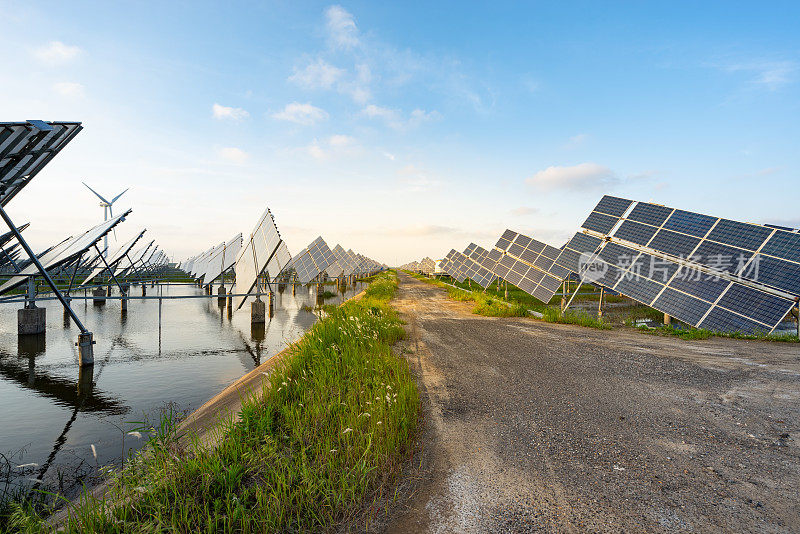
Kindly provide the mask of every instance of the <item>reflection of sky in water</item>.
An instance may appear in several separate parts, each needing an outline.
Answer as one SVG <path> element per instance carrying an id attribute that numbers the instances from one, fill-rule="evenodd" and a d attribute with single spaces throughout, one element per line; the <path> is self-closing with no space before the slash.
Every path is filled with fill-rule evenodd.
<path id="1" fill-rule="evenodd" d="M 73 309 L 95 337 L 95 366 L 88 371 L 78 372 L 76 343 L 78 331 L 74 324 L 65 323 L 61 306 L 55 301 L 40 301 L 37 305 L 47 307 L 47 332 L 41 336 L 17 337 L 17 311 L 21 304 L 0 303 L 0 454 L 26 449 L 16 463 L 75 464 L 82 460 L 95 464 L 90 445 L 95 444 L 100 465 L 119 460 L 122 448 L 122 434 L 114 425 L 143 420 L 144 414 L 156 415 L 166 402 L 175 402 L 179 408 L 192 410 L 298 338 L 317 318 L 308 308 L 316 305 L 316 287 L 298 287 L 294 297 L 290 287 L 275 293 L 275 314 L 264 326 L 250 325 L 250 302 L 231 315 L 213 299 L 162 300 L 159 328 L 159 300 L 129 300 L 127 317 L 121 317 L 119 301 L 108 300 L 104 307 L 73 299 Z M 201 289 L 188 286 L 164 287 L 164 295 L 203 294 Z M 360 291 L 359 287 L 350 286 L 344 297 L 332 284 L 324 287 L 337 294 L 325 303 L 336 304 Z M 137 439 L 127 436 L 124 448 L 138 447 Z M 157 296 L 158 288 L 147 287 L 147 296 Z M 142 295 L 140 286 L 131 288 L 131 295 Z"/>

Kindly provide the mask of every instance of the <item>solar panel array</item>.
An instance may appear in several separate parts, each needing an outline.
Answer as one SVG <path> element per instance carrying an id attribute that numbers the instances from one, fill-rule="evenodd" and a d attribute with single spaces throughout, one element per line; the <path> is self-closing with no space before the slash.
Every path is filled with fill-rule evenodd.
<path id="1" fill-rule="evenodd" d="M 301 283 L 305 284 L 310 282 L 322 273 L 336 261 L 333 253 L 322 237 L 318 237 L 304 249 L 298 253 L 292 263 L 292 267 L 295 269 L 297 280 Z"/>
<path id="2" fill-rule="evenodd" d="M 108 255 L 105 262 L 95 260 L 95 264 L 90 273 L 79 285 L 86 286 L 99 275 L 104 273 L 111 274 L 107 271 L 110 267 L 112 274 L 117 266 L 132 249 L 143 236 L 147 230 L 142 230 L 129 241 L 119 246 L 116 251 Z M 108 263 L 108 268 L 104 265 Z"/>
<path id="3" fill-rule="evenodd" d="M 48 270 L 71 263 L 79 258 L 120 223 L 130 214 L 132 210 L 128 210 L 120 215 L 93 227 L 81 234 L 69 237 L 43 254 L 38 258 L 44 269 Z M 24 283 L 28 276 L 36 275 L 39 271 L 35 264 L 30 264 L 0 286 L 0 294 L 6 293 Z"/>
<path id="4" fill-rule="evenodd" d="M 20 190 L 26 186 L 45 165 L 79 133 L 83 126 L 77 122 L 46 122 L 36 121 L 0 123 L 0 206 L 5 206 Z"/>
<path id="5" fill-rule="evenodd" d="M 201 276 L 205 284 L 210 284 L 234 265 L 242 246 L 243 241 L 242 234 L 240 233 L 222 246 L 216 249 L 214 253 L 209 258 L 205 266 L 205 271 Z"/>
<path id="6" fill-rule="evenodd" d="M 794 297 L 800 294 L 800 235 L 788 230 L 709 216 L 653 204 L 604 195 L 582 226 L 587 234 L 600 237 L 604 243 L 597 256 L 609 266 L 599 283 L 694 326 L 719 331 L 772 332 L 794 305 Z"/>

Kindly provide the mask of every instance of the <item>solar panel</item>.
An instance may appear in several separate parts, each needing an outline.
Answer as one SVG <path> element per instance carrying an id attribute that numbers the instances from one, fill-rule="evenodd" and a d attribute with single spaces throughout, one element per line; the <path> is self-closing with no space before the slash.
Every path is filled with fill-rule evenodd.
<path id="1" fill-rule="evenodd" d="M 282 240 L 270 210 L 266 209 L 259 219 L 249 237 L 245 240 L 234 265 L 236 285 L 236 293 L 241 294 L 250 293 L 256 286 L 259 277 L 265 272 L 274 277 L 280 273 L 291 259 L 285 244 Z M 248 297 L 244 296 L 237 296 L 234 309 L 239 309 L 244 304 Z"/>
<path id="2" fill-rule="evenodd" d="M 106 259 L 106 263 L 113 273 L 118 263 L 124 258 L 141 238 L 145 234 L 146 230 L 143 230 L 127 242 L 123 244 L 113 253 L 108 255 Z M 80 285 L 84 286 L 88 284 L 98 275 L 107 270 L 105 264 L 101 266 L 97 266 L 92 270 L 91 274 L 82 281 Z"/>
<path id="3" fill-rule="evenodd" d="M 12 123 L 0 123 L 0 206 L 5 206 L 21 189 L 25 187 L 47 163 L 67 145 L 82 128 L 79 122 L 60 122 L 28 121 Z"/>
<path id="4" fill-rule="evenodd" d="M 77 259 L 104 236 L 125 219 L 133 210 L 129 210 L 124 213 L 108 220 L 78 235 L 70 237 L 39 257 L 39 261 L 46 271 L 69 263 Z M 39 272 L 35 264 L 29 264 L 18 273 L 5 282 L 0 288 L 0 295 L 24 283 L 28 276 L 35 275 Z"/>
<path id="5" fill-rule="evenodd" d="M 612 281 L 610 272 L 621 277 L 608 287 L 694 326 L 726 331 L 734 330 L 771 332 L 781 322 L 794 304 L 794 298 L 800 294 L 800 235 L 777 227 L 734 221 L 648 203 L 629 201 L 625 211 L 615 210 L 619 223 L 611 224 L 599 217 L 609 204 L 608 197 L 604 197 L 584 224 L 583 232 L 603 241 L 597 256 L 611 266 L 598 282 L 605 285 Z M 635 258 L 624 263 L 617 257 L 620 250 Z M 627 273 L 638 275 L 622 281 Z"/>
<path id="6" fill-rule="evenodd" d="M 205 284 L 209 284 L 234 265 L 242 246 L 243 241 L 242 234 L 240 233 L 233 238 L 217 250 L 209 259 L 203 278 Z"/>
<path id="7" fill-rule="evenodd" d="M 349 276 L 353 274 L 357 266 L 354 263 L 351 257 L 340 244 L 337 244 L 332 251 L 335 257 L 337 262 L 342 268 L 342 274 L 345 276 Z"/>

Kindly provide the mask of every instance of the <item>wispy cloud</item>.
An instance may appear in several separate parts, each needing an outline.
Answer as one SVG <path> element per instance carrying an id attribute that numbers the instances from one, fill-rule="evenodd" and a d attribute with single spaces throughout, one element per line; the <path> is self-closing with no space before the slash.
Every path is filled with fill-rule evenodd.
<path id="1" fill-rule="evenodd" d="M 329 137 L 321 141 L 316 139 L 303 150 L 313 158 L 319 160 L 329 160 L 340 155 L 356 153 L 360 148 L 356 139 L 350 136 L 341 134 L 337 134 Z"/>
<path id="2" fill-rule="evenodd" d="M 442 183 L 441 181 L 430 177 L 428 173 L 420 169 L 413 165 L 409 164 L 398 170 L 397 173 L 406 191 L 413 192 L 425 192 L 439 187 Z"/>
<path id="3" fill-rule="evenodd" d="M 52 41 L 46 45 L 38 48 L 33 51 L 33 56 L 38 60 L 43 63 L 51 65 L 59 65 L 68 63 L 72 61 L 82 54 L 82 50 L 79 46 L 65 44 L 60 41 Z"/>
<path id="4" fill-rule="evenodd" d="M 224 147 L 219 150 L 219 154 L 221 158 L 230 162 L 237 164 L 243 164 L 249 159 L 249 155 L 243 150 L 239 148 L 233 147 Z"/>
<path id="5" fill-rule="evenodd" d="M 439 119 L 442 115 L 436 111 L 427 112 L 421 109 L 416 109 L 412 111 L 409 117 L 405 118 L 400 110 L 379 106 L 374 104 L 370 104 L 362 109 L 361 114 L 369 118 L 382 120 L 393 129 L 400 130 L 410 127 L 415 127 L 425 122 Z"/>
<path id="6" fill-rule="evenodd" d="M 214 103 L 212 107 L 212 114 L 215 119 L 224 120 L 240 121 L 249 117 L 250 115 L 247 111 L 241 108 L 229 107 Z"/>
<path id="7" fill-rule="evenodd" d="M 53 85 L 53 90 L 58 94 L 65 97 L 74 98 L 85 96 L 85 85 L 75 82 L 58 82 Z"/>
<path id="8" fill-rule="evenodd" d="M 334 5 L 327 9 L 325 15 L 330 44 L 334 47 L 349 50 L 360 45 L 359 32 L 355 20 L 352 14 L 339 5 Z"/>
<path id="9" fill-rule="evenodd" d="M 272 115 L 274 119 L 287 121 L 303 125 L 311 125 L 317 122 L 328 119 L 329 115 L 326 111 L 309 103 L 305 103 L 293 102 L 285 106 L 283 110 Z"/>
<path id="10" fill-rule="evenodd" d="M 753 61 L 725 62 L 712 64 L 717 68 L 730 73 L 742 73 L 748 76 L 747 83 L 751 88 L 762 89 L 772 92 L 778 90 L 795 81 L 797 73 L 800 67 L 797 62 L 785 60 L 755 60 Z"/>
<path id="11" fill-rule="evenodd" d="M 330 89 L 346 74 L 345 70 L 334 66 L 319 57 L 301 69 L 294 68 L 294 74 L 288 78 L 289 81 L 305 89 Z"/>
<path id="12" fill-rule="evenodd" d="M 534 174 L 525 181 L 538 189 L 545 191 L 560 189 L 573 190 L 594 189 L 615 183 L 619 180 L 610 168 L 594 163 L 589 162 L 571 166 L 551 166 Z"/>
<path id="13" fill-rule="evenodd" d="M 583 145 L 589 138 L 589 134 L 582 133 L 571 137 L 568 140 L 564 145 L 564 148 L 569 149 L 573 149 Z"/>

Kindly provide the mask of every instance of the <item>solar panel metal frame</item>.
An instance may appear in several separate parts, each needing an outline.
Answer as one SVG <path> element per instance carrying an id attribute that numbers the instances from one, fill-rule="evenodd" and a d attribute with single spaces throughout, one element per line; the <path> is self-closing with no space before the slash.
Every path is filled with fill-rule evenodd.
<path id="1" fill-rule="evenodd" d="M 236 284 L 236 293 L 241 294 L 251 293 L 258 283 L 258 278 L 265 272 L 270 273 L 269 266 L 276 254 L 280 254 L 281 259 L 288 255 L 288 259 L 285 263 L 292 260 L 286 248 L 270 210 L 266 209 L 256 224 L 253 230 L 243 244 L 234 265 Z M 234 305 L 234 309 L 239 310 L 247 300 L 248 296 L 237 296 Z M 276 276 L 284 269 L 283 265 L 271 275 Z M 262 246 L 263 251 L 260 258 L 257 251 Z"/>
<path id="2" fill-rule="evenodd" d="M 143 229 L 133 238 L 120 246 L 117 250 L 106 259 L 106 262 L 111 271 L 113 278 L 115 275 L 115 268 L 145 234 L 147 229 Z M 92 271 L 79 285 L 79 287 L 86 285 L 103 272 L 108 270 L 105 265 L 93 267 Z"/>
<path id="3" fill-rule="evenodd" d="M 38 174 L 50 160 L 62 150 L 82 129 L 81 122 L 60 122 L 28 121 L 26 122 L 8 122 L 0 123 L 0 206 L 4 206 Z"/>

